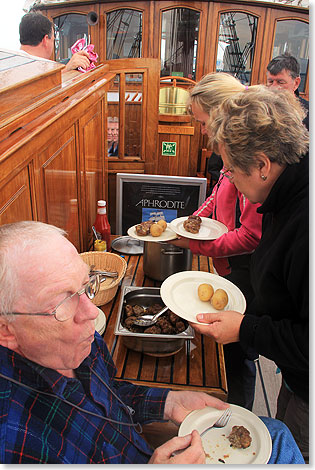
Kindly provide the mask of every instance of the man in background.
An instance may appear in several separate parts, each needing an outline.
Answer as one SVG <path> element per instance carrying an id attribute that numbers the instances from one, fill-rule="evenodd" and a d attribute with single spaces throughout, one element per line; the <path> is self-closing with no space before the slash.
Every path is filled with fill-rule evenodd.
<path id="1" fill-rule="evenodd" d="M 288 53 L 285 53 L 272 59 L 267 67 L 267 87 L 283 88 L 295 93 L 307 113 L 307 114 L 303 122 L 305 126 L 309 129 L 309 102 L 299 96 L 298 88 L 301 82 L 300 71 L 300 66 L 296 58 Z"/>
<path id="2" fill-rule="evenodd" d="M 118 156 L 118 142 L 119 126 L 119 122 L 117 117 L 108 117 L 108 124 L 107 131 L 108 139 L 107 137 L 108 143 L 108 156 Z"/>
<path id="3" fill-rule="evenodd" d="M 54 47 L 54 25 L 47 17 L 39 13 L 32 12 L 34 13 L 28 13 L 23 16 L 19 26 L 20 40 L 21 45 L 20 49 L 27 55 L 45 59 L 47 60 L 51 57 Z M 85 51 L 81 51 L 72 55 L 65 68 L 66 71 L 74 70 L 80 67 L 87 69 L 90 64 L 88 53 Z"/>

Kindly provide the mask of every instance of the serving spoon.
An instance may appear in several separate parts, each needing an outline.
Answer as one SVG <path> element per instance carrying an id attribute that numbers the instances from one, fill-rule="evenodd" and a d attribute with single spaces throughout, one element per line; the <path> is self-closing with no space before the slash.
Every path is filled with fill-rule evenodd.
<path id="1" fill-rule="evenodd" d="M 160 316 L 168 310 L 168 308 L 166 305 L 164 308 L 157 313 L 153 315 L 147 314 L 137 317 L 137 318 L 133 323 L 133 324 L 138 326 L 147 327 L 155 324 Z"/>

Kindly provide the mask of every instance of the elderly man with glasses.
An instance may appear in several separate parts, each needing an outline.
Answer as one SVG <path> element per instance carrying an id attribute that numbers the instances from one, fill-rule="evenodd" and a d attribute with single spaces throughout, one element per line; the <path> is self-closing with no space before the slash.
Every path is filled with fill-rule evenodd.
<path id="1" fill-rule="evenodd" d="M 119 464 L 159 464 L 206 463 L 200 436 L 196 430 L 184 437 L 175 437 L 153 451 L 141 435 L 142 424 L 169 419 L 178 424 L 193 410 L 211 406 L 224 411 L 229 405 L 203 392 L 176 392 L 166 389 L 144 387 L 114 380 L 115 367 L 104 341 L 95 330 L 95 320 L 99 311 L 91 301 L 98 291 L 100 279 L 98 275 L 92 275 L 73 245 L 64 237 L 65 233 L 56 227 L 38 222 L 27 221 L 0 226 L 0 382 L 0 462 L 7 464 L 61 463 L 76 464 L 96 463 Z M 277 421 L 264 418 L 274 442 L 270 463 L 300 463 L 302 458 L 287 428 Z"/>

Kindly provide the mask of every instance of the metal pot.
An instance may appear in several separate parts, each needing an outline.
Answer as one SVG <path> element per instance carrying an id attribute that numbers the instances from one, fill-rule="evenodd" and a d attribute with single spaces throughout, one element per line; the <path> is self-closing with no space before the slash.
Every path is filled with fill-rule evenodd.
<path id="1" fill-rule="evenodd" d="M 144 241 L 143 267 L 144 273 L 154 280 L 163 281 L 172 274 L 183 271 L 191 270 L 192 266 L 192 254 L 190 250 L 177 247 L 171 244 L 163 242 L 150 242 Z"/>

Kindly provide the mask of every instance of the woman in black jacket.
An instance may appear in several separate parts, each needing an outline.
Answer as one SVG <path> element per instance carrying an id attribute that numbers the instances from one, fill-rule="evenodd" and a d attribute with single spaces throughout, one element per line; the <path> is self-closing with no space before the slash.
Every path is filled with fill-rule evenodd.
<path id="1" fill-rule="evenodd" d="M 262 238 L 252 258 L 251 279 L 255 295 L 254 299 L 247 308 L 246 315 L 232 311 L 196 315 L 197 319 L 207 325 L 192 324 L 196 330 L 212 337 L 218 342 L 225 344 L 239 341 L 245 351 L 253 350 L 275 362 L 282 373 L 283 382 L 278 399 L 277 417 L 287 424 L 296 440 L 306 461 L 308 460 L 308 393 L 309 361 L 308 357 L 309 315 L 309 293 L 308 289 L 309 253 L 308 186 L 309 182 L 308 159 L 308 132 L 302 123 L 304 112 L 296 98 L 288 91 L 274 91 L 259 85 L 240 93 L 223 104 L 209 122 L 214 146 L 220 150 L 226 173 L 237 188 L 252 202 L 262 204 L 258 211 L 263 214 Z"/>

